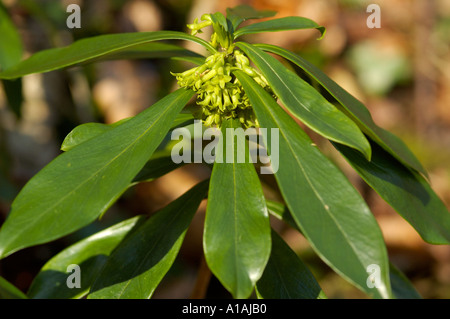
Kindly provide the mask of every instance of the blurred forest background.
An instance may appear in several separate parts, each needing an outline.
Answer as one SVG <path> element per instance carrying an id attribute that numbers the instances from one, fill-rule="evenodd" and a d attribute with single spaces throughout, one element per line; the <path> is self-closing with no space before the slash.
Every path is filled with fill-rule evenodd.
<path id="1" fill-rule="evenodd" d="M 318 42 L 316 30 L 261 34 L 247 39 L 251 42 L 263 42 L 280 45 L 296 52 L 316 65 L 368 107 L 376 123 L 401 137 L 429 171 L 432 187 L 450 208 L 450 1 L 446 0 L 221 0 L 35 0 L 2 0 L 22 38 L 26 56 L 51 47 L 67 45 L 80 38 L 109 33 L 166 30 L 186 31 L 186 25 L 204 13 L 225 12 L 226 8 L 241 4 L 278 11 L 277 17 L 296 15 L 307 17 L 326 27 L 326 36 Z M 137 114 L 173 89 L 176 84 L 170 73 L 188 67 L 180 62 L 168 60 L 129 60 L 104 62 L 74 69 L 27 76 L 22 81 L 23 102 L 6 94 L 19 89 L 17 83 L 8 83 L 0 88 L 0 224 L 6 219 L 13 197 L 29 179 L 60 153 L 60 145 L 66 135 L 77 125 L 88 122 L 112 123 Z M 109 211 L 102 220 L 58 241 L 21 251 L 0 262 L 0 274 L 25 292 L 41 267 L 53 256 L 72 243 L 122 220 L 140 214 L 150 215 L 206 177 L 210 172 L 202 166 L 189 165 L 150 183 L 141 184 L 127 192 Z M 338 164 L 368 202 L 381 227 L 392 263 L 404 272 L 424 298 L 450 298 L 450 247 L 427 245 L 411 226 L 398 215 L 375 193 L 363 184 L 357 175 L 338 155 L 327 142 L 318 140 L 322 150 Z M 176 262 L 155 294 L 153 298 L 195 298 L 195 288 L 202 284 L 197 281 L 198 269 L 202 262 L 202 233 L 204 210 L 203 205 L 195 218 Z M 367 298 L 363 294 L 332 272 L 312 251 L 306 240 L 291 229 L 273 222 L 276 227 L 291 246 L 308 264 L 329 298 Z M 67 6 L 74 2 L 82 7 L 81 29 L 67 29 Z M 377 3 L 381 9 L 381 29 L 367 28 L 367 5 Z M 216 298 L 229 296 L 213 276 L 206 297 Z M 199 46 L 189 44 L 189 49 L 202 53 Z"/>

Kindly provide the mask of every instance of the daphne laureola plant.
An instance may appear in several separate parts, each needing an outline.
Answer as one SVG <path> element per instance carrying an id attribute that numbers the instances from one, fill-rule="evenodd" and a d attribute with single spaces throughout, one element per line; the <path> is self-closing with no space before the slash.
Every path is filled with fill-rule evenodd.
<path id="1" fill-rule="evenodd" d="M 422 165 L 399 139 L 376 125 L 365 106 L 301 56 L 278 46 L 243 42 L 240 37 L 255 33 L 305 29 L 317 29 L 323 37 L 325 29 L 309 19 L 301 17 L 276 18 L 241 26 L 245 20 L 273 17 L 276 12 L 256 10 L 246 5 L 227 9 L 227 13 L 206 14 L 187 26 L 192 34 L 170 31 L 103 35 L 78 41 L 67 47 L 43 51 L 1 71 L 1 79 L 14 79 L 33 73 L 45 72 L 108 59 L 132 57 L 153 58 L 172 58 L 196 64 L 193 68 L 173 74 L 181 87 L 135 117 L 110 125 L 89 123 L 78 126 L 68 135 L 62 146 L 63 152 L 28 182 L 13 202 L 10 214 L 0 230 L 0 258 L 5 258 L 18 250 L 55 240 L 86 226 L 107 212 L 108 208 L 128 189 L 139 183 L 154 180 L 182 165 L 174 162 L 164 138 L 174 129 L 191 125 L 194 119 L 202 121 L 204 126 L 220 129 L 263 128 L 269 132 L 264 136 L 268 153 L 274 152 L 273 143 L 267 143 L 276 128 L 279 167 L 274 175 L 277 184 L 272 188 L 281 195 L 282 203 L 269 200 L 263 191 L 262 182 L 251 162 L 224 161 L 213 163 L 210 178 L 202 182 L 149 218 L 142 216 L 131 218 L 91 236 L 65 249 L 48 261 L 37 276 L 25 298 L 150 298 L 174 262 L 193 217 L 202 201 L 208 199 L 203 236 L 203 251 L 208 268 L 235 298 L 327 298 L 319 284 L 307 266 L 271 227 L 270 214 L 301 232 L 317 255 L 338 274 L 372 298 L 414 298 L 419 296 L 405 276 L 390 263 L 380 228 L 364 200 L 343 174 L 319 149 L 293 118 L 298 119 L 313 131 L 330 141 L 367 184 L 412 225 L 427 243 L 448 245 L 450 240 L 450 220 L 448 210 L 431 188 Z M 232 136 L 222 134 L 223 144 L 214 151 L 218 156 L 231 151 L 233 160 L 238 152 L 248 152 L 248 144 L 239 149 Z M 204 46 L 210 55 L 206 57 L 160 40 L 189 40 Z M 69 265 L 78 265 L 81 272 L 80 287 L 71 289 L 66 285 Z M 213 30 L 210 43 L 195 35 L 206 28 Z"/>

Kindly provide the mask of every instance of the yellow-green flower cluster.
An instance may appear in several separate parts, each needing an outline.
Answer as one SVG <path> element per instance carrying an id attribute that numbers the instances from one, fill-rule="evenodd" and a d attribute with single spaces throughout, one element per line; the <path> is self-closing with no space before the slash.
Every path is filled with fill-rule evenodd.
<path id="1" fill-rule="evenodd" d="M 206 27 L 212 25 L 212 20 L 209 14 L 204 14 L 201 18 L 201 20 L 203 21 L 199 22 L 198 18 L 195 19 L 193 24 L 188 24 L 187 26 L 191 31 L 191 35 L 195 35 L 202 32 L 201 30 Z"/>
<path id="2" fill-rule="evenodd" d="M 249 100 L 237 78 L 231 73 L 235 70 L 241 70 L 254 79 L 257 83 L 268 91 L 273 95 L 266 79 L 257 70 L 250 66 L 248 58 L 239 50 L 235 50 L 231 53 L 223 52 L 218 52 L 208 57 L 203 65 L 189 70 L 182 73 L 172 74 L 176 76 L 179 86 L 189 88 L 197 92 L 197 104 L 201 107 L 195 115 L 198 118 L 202 120 L 205 126 L 215 126 L 220 127 L 223 119 L 234 119 L 238 118 L 245 128 L 252 127 L 258 127 L 259 125 Z"/>

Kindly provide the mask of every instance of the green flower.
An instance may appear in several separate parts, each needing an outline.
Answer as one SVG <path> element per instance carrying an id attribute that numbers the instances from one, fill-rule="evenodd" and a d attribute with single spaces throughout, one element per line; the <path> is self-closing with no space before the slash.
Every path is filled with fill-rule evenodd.
<path id="1" fill-rule="evenodd" d="M 224 119 L 239 119 L 244 128 L 253 127 L 260 127 L 249 100 L 242 86 L 232 72 L 235 70 L 241 70 L 251 77 L 275 98 L 276 98 L 267 81 L 261 73 L 250 65 L 249 59 L 240 51 L 234 48 L 234 45 L 228 41 L 218 40 L 232 37 L 214 32 L 211 38 L 211 44 L 216 48 L 220 46 L 218 52 L 207 57 L 204 64 L 181 73 L 172 73 L 176 78 L 180 87 L 184 87 L 194 90 L 197 94 L 197 104 L 199 108 L 193 115 L 202 120 L 205 126 L 213 126 L 220 127 Z M 194 23 L 187 25 L 194 35 L 202 31 L 201 29 L 214 24 L 210 15 L 203 15 L 200 24 L 196 18 Z M 223 28 L 214 28 L 222 32 Z"/>

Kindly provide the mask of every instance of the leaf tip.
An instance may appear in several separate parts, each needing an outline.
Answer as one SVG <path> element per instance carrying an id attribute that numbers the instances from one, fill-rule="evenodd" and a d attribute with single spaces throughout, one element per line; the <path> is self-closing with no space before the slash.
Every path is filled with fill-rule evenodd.
<path id="1" fill-rule="evenodd" d="M 370 162 L 371 162 L 372 158 L 372 149 L 370 145 L 370 143 L 368 147 L 369 148 L 364 149 L 364 153 L 363 154 L 367 161 Z"/>
<path id="2" fill-rule="evenodd" d="M 326 32 L 326 28 L 322 26 L 320 26 L 316 28 L 320 33 L 320 37 L 316 39 L 318 40 L 322 40 L 325 36 Z"/>
<path id="3" fill-rule="evenodd" d="M 1 260 L 5 258 L 10 255 L 10 253 L 4 245 L 0 245 L 0 260 Z"/>

